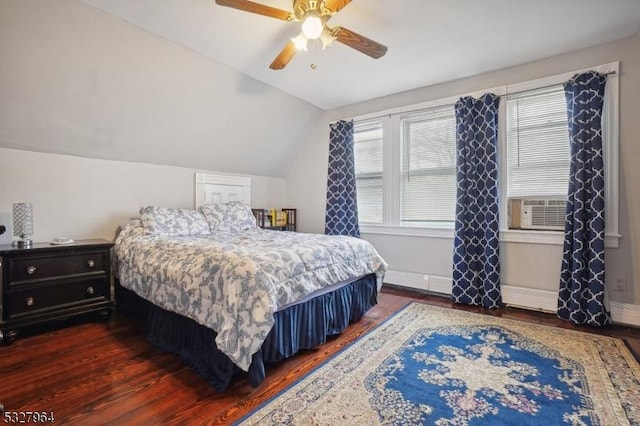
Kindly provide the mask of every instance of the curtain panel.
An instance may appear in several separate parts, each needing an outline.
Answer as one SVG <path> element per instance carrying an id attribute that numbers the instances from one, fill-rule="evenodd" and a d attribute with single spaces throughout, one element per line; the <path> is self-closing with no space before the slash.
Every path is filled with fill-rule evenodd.
<path id="1" fill-rule="evenodd" d="M 499 219 L 497 141 L 499 97 L 493 94 L 485 94 L 479 99 L 464 96 L 455 104 L 456 122 L 456 146 L 457 152 L 456 167 L 457 197 L 455 220 L 452 299 L 456 303 L 480 305 L 486 308 L 499 308 L 502 304 L 500 285 L 499 242 Z"/>
<path id="2" fill-rule="evenodd" d="M 605 229 L 605 196 L 604 163 L 602 137 L 602 116 L 606 76 L 592 70 L 575 76 L 564 85 L 568 118 L 571 155 L 568 194 L 558 306 L 558 316 L 573 323 L 603 326 L 610 323 L 610 316 L 604 304 L 605 290 L 605 249 L 604 245 Z"/>
<path id="3" fill-rule="evenodd" d="M 354 121 L 338 121 L 330 125 L 329 163 L 328 168 L 325 225 L 325 235 L 346 235 L 360 237 L 358 218 L 355 168 L 354 155 Z"/>

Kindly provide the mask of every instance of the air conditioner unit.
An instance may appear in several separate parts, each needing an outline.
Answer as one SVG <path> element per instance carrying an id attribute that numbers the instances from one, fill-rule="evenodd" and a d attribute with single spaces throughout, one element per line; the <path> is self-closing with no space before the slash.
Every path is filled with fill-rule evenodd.
<path id="1" fill-rule="evenodd" d="M 566 210 L 566 200 L 554 198 L 525 198 L 521 199 L 509 199 L 509 208 L 510 228 L 530 229 L 547 230 L 564 230 Z"/>

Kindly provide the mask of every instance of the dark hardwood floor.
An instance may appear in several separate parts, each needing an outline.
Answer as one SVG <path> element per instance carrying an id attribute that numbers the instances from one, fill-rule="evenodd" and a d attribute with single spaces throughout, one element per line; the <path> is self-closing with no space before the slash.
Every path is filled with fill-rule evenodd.
<path id="1" fill-rule="evenodd" d="M 0 347 L 0 401 L 6 411 L 52 411 L 57 424 L 228 424 L 238 419 L 374 327 L 412 300 L 418 300 L 429 304 L 565 328 L 580 330 L 624 338 L 635 353 L 640 354 L 640 329 L 616 325 L 603 330 L 573 326 L 549 314 L 512 308 L 490 311 L 474 307 L 453 306 L 448 298 L 411 292 L 385 286 L 379 298 L 379 303 L 359 322 L 350 326 L 345 332 L 317 349 L 306 351 L 290 359 L 268 368 L 265 383 L 252 389 L 244 376 L 238 376 L 227 391 L 220 395 L 174 356 L 155 348 L 146 342 L 140 323 L 131 319 L 115 316 L 107 323 L 85 323 L 20 339 L 8 346 Z"/>

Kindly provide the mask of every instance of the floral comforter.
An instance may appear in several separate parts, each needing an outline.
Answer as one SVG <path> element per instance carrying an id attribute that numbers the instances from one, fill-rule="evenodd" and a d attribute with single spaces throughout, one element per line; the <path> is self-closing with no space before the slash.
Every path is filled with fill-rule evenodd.
<path id="1" fill-rule="evenodd" d="M 115 255 L 121 285 L 162 308 L 183 315 L 217 331 L 216 346 L 242 369 L 248 371 L 253 355 L 262 345 L 274 323 L 273 314 L 281 308 L 327 286 L 371 273 L 377 274 L 379 290 L 387 265 L 369 242 L 357 238 L 265 230 L 256 228 L 233 233 L 219 233 L 209 236 L 169 237 L 146 234 L 139 220 L 133 220 L 123 227 L 116 240 Z"/>

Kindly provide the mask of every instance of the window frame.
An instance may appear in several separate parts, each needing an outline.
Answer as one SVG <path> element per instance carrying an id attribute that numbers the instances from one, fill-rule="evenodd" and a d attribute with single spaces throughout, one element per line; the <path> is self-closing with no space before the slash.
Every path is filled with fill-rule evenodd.
<path id="1" fill-rule="evenodd" d="M 353 121 L 381 120 L 383 129 L 383 224 L 360 223 L 361 233 L 434 238 L 453 239 L 454 222 L 438 223 L 432 222 L 425 226 L 412 226 L 402 225 L 400 221 L 400 209 L 401 151 L 402 147 L 400 123 L 402 116 L 424 110 L 439 108 L 455 104 L 460 97 L 467 96 L 478 97 L 485 93 L 490 92 L 502 97 L 512 94 L 562 84 L 578 73 L 591 70 L 609 74 L 605 94 L 605 108 L 603 112 L 603 131 L 606 178 L 605 203 L 607 218 L 605 233 L 605 246 L 615 248 L 619 246 L 619 155 L 619 61 L 518 83 L 495 87 L 466 94 L 433 100 L 417 104 L 354 117 Z M 559 231 L 521 230 L 507 229 L 507 202 L 506 111 L 505 101 L 501 100 L 499 108 L 498 127 L 499 196 L 500 200 L 500 242 L 563 245 L 564 233 Z"/>
<path id="2" fill-rule="evenodd" d="M 453 238 L 454 222 L 446 222 L 442 223 L 430 222 L 428 226 L 414 226 L 402 225 L 400 212 L 401 206 L 400 196 L 401 192 L 401 155 L 402 145 L 401 120 L 408 114 L 423 112 L 427 110 L 433 110 L 455 105 L 460 96 L 452 96 L 421 103 L 354 117 L 352 119 L 357 122 L 365 122 L 378 120 L 382 122 L 383 132 L 383 220 L 382 224 L 368 223 L 359 223 L 361 233 L 438 238 Z M 495 92 L 504 90 L 502 88 L 489 89 Z M 477 92 L 472 95 L 480 96 L 482 92 Z M 392 194 L 398 194 L 395 198 Z"/>
<path id="3" fill-rule="evenodd" d="M 428 121 L 452 117 L 455 124 L 455 112 L 452 104 L 425 109 L 418 110 L 399 115 L 399 125 L 396 131 L 400 132 L 400 161 L 397 172 L 399 173 L 399 203 L 400 207 L 398 211 L 399 219 L 399 226 L 405 227 L 416 228 L 432 227 L 439 228 L 452 222 L 449 221 L 434 220 L 422 221 L 412 221 L 402 218 L 403 190 L 402 186 L 405 173 L 408 173 L 404 157 L 407 153 L 407 149 L 405 137 L 405 124 L 424 120 Z M 455 158 L 455 136 L 453 142 L 454 147 L 453 158 L 453 165 L 444 167 L 423 169 L 415 173 L 424 176 L 424 175 L 441 176 L 453 174 L 455 180 L 456 171 Z M 438 171 L 446 171 L 446 173 L 438 173 Z M 455 198 L 455 189 L 453 197 Z M 455 218 L 455 211 L 453 215 Z"/>
<path id="4" fill-rule="evenodd" d="M 619 135 L 618 131 L 619 123 L 619 61 L 600 65 L 529 81 L 506 86 L 505 95 L 523 92 L 561 84 L 572 78 L 575 74 L 591 70 L 603 73 L 609 73 L 605 93 L 605 107 L 603 113 L 603 125 L 602 132 L 604 148 L 605 172 L 606 181 L 605 196 L 606 225 L 605 230 L 605 247 L 612 248 L 618 248 L 620 236 L 619 231 Z M 564 240 L 564 233 L 560 231 L 520 230 L 508 229 L 507 218 L 507 173 L 507 162 L 506 119 L 501 119 L 506 117 L 505 104 L 501 101 L 498 127 L 499 141 L 499 154 L 500 178 L 499 182 L 500 210 L 500 241 L 509 242 L 541 244 L 562 245 Z"/>

